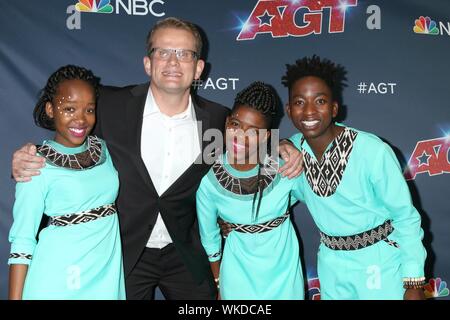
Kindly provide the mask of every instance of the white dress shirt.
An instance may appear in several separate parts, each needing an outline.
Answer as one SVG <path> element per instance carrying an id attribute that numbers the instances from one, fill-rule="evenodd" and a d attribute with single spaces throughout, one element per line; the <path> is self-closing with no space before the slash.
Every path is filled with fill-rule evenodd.
<path id="1" fill-rule="evenodd" d="M 163 114 L 154 99 L 151 89 L 149 89 L 144 108 L 143 121 L 141 139 L 141 153 L 143 161 L 159 196 L 160 196 L 189 168 L 201 152 L 196 118 L 191 97 L 189 97 L 189 103 L 186 110 L 171 117 Z M 160 249 L 171 243 L 172 240 L 162 219 L 159 212 L 158 216 L 147 244 L 147 247 Z"/>

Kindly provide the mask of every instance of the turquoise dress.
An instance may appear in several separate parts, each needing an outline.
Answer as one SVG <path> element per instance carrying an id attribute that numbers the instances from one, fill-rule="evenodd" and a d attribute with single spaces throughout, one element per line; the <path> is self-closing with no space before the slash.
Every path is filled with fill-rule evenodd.
<path id="1" fill-rule="evenodd" d="M 289 139 L 304 153 L 304 171 L 299 180 L 299 188 L 295 188 L 296 197 L 306 204 L 318 228 L 328 236 L 343 237 L 357 234 L 374 228 L 391 219 L 394 230 L 388 237 L 387 241 L 381 241 L 356 250 L 333 250 L 321 243 L 318 255 L 318 274 L 321 287 L 321 299 L 403 299 L 403 278 L 416 278 L 424 276 L 424 265 L 426 254 L 422 241 L 421 217 L 413 205 L 409 190 L 396 157 L 391 148 L 375 135 L 348 127 L 343 131 L 330 143 L 319 163 L 315 157 L 314 153 L 306 140 L 302 142 L 302 134 L 298 133 Z"/>
<path id="2" fill-rule="evenodd" d="M 252 211 L 254 182 L 258 174 L 258 166 L 249 171 L 238 171 L 231 167 L 227 161 L 226 155 L 222 155 L 202 180 L 197 193 L 197 209 L 201 240 L 210 262 L 221 260 L 220 271 L 220 291 L 222 299 L 304 299 L 304 285 L 301 264 L 299 257 L 299 244 L 294 228 L 289 218 L 277 227 L 269 231 L 260 233 L 242 233 L 234 230 L 228 235 L 222 253 L 222 240 L 217 220 L 218 216 L 229 223 L 252 225 L 264 223 L 279 217 L 287 212 L 290 192 L 299 183 L 294 179 L 290 180 L 277 174 L 278 162 L 272 160 L 267 162 L 261 169 L 263 184 L 263 195 L 259 213 L 256 219 Z M 296 202 L 296 198 L 292 198 L 292 203 Z M 255 208 L 259 200 L 255 200 Z"/>
<path id="3" fill-rule="evenodd" d="M 31 182 L 16 184 L 16 198 L 13 210 L 14 221 L 8 238 L 11 243 L 11 254 L 8 264 L 29 264 L 23 292 L 23 299 L 125 299 L 125 291 L 118 217 L 116 213 L 90 221 L 66 226 L 49 225 L 40 232 L 38 242 L 36 238 L 43 214 L 52 217 L 72 214 L 114 203 L 117 197 L 119 184 L 118 175 L 112 163 L 111 158 L 104 142 L 100 140 L 102 147 L 99 163 L 90 169 L 74 170 L 54 165 L 48 161 L 39 176 L 34 176 Z M 51 140 L 43 142 L 58 152 L 67 155 L 72 155 L 85 151 L 88 147 L 87 142 L 80 147 L 69 148 Z"/>

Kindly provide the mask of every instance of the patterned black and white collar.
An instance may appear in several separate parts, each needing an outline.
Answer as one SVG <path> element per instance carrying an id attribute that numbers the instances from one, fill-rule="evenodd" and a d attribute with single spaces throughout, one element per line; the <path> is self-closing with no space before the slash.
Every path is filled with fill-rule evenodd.
<path id="1" fill-rule="evenodd" d="M 37 151 L 51 163 L 56 166 L 76 170 L 82 170 L 89 169 L 97 165 L 102 163 L 102 144 L 99 138 L 95 136 L 88 136 L 87 141 L 88 145 L 86 150 L 82 152 L 74 154 L 67 154 L 61 153 L 48 144 L 45 144 L 41 146 L 37 146 Z"/>
<path id="2" fill-rule="evenodd" d="M 254 194 L 257 188 L 258 176 L 256 175 L 244 178 L 235 176 L 227 170 L 224 164 L 224 159 L 225 155 L 219 157 L 211 167 L 218 182 L 222 187 L 231 192 L 238 195 L 245 195 Z M 260 165 L 260 191 L 263 191 L 273 183 L 277 175 L 279 165 L 278 161 L 270 157 L 266 157 L 265 161 Z"/>
<path id="3" fill-rule="evenodd" d="M 302 152 L 304 156 L 304 162 L 306 177 L 307 180 L 314 193 L 321 197 L 328 197 L 334 194 L 341 181 L 349 159 L 350 154 L 353 148 L 353 144 L 356 138 L 358 133 L 347 127 L 333 140 L 331 147 L 324 153 L 320 162 L 318 161 L 302 148 Z M 305 138 L 302 138 L 300 146 L 302 147 Z"/>

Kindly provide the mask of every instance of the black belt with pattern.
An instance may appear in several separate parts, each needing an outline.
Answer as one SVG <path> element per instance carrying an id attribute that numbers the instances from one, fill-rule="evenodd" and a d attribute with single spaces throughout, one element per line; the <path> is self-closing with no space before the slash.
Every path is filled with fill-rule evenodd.
<path id="1" fill-rule="evenodd" d="M 399 246 L 396 242 L 392 241 L 387 238 L 394 230 L 391 220 L 387 220 L 382 224 L 372 229 L 354 235 L 346 236 L 330 236 L 320 231 L 321 242 L 327 247 L 333 250 L 356 250 L 370 246 L 380 241 L 384 241 L 393 246 L 398 248 Z"/>
<path id="2" fill-rule="evenodd" d="M 96 220 L 100 218 L 108 216 L 116 213 L 117 211 L 115 204 L 110 204 L 102 206 L 96 208 L 84 211 L 77 213 L 58 216 L 51 216 L 50 218 L 49 225 L 58 226 L 67 226 L 79 224 L 88 222 Z"/>
<path id="3" fill-rule="evenodd" d="M 261 233 L 269 231 L 274 229 L 282 224 L 289 216 L 289 212 L 286 212 L 285 214 L 272 220 L 263 223 L 257 224 L 239 224 L 231 223 L 227 222 L 231 228 L 232 230 L 243 233 Z"/>

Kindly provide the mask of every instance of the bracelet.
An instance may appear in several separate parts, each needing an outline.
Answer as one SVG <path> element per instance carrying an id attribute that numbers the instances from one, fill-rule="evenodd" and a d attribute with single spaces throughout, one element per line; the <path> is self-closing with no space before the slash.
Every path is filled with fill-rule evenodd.
<path id="1" fill-rule="evenodd" d="M 424 287 L 425 285 L 425 277 L 418 277 L 414 278 L 403 278 L 403 288 L 408 289 L 420 289 Z"/>

